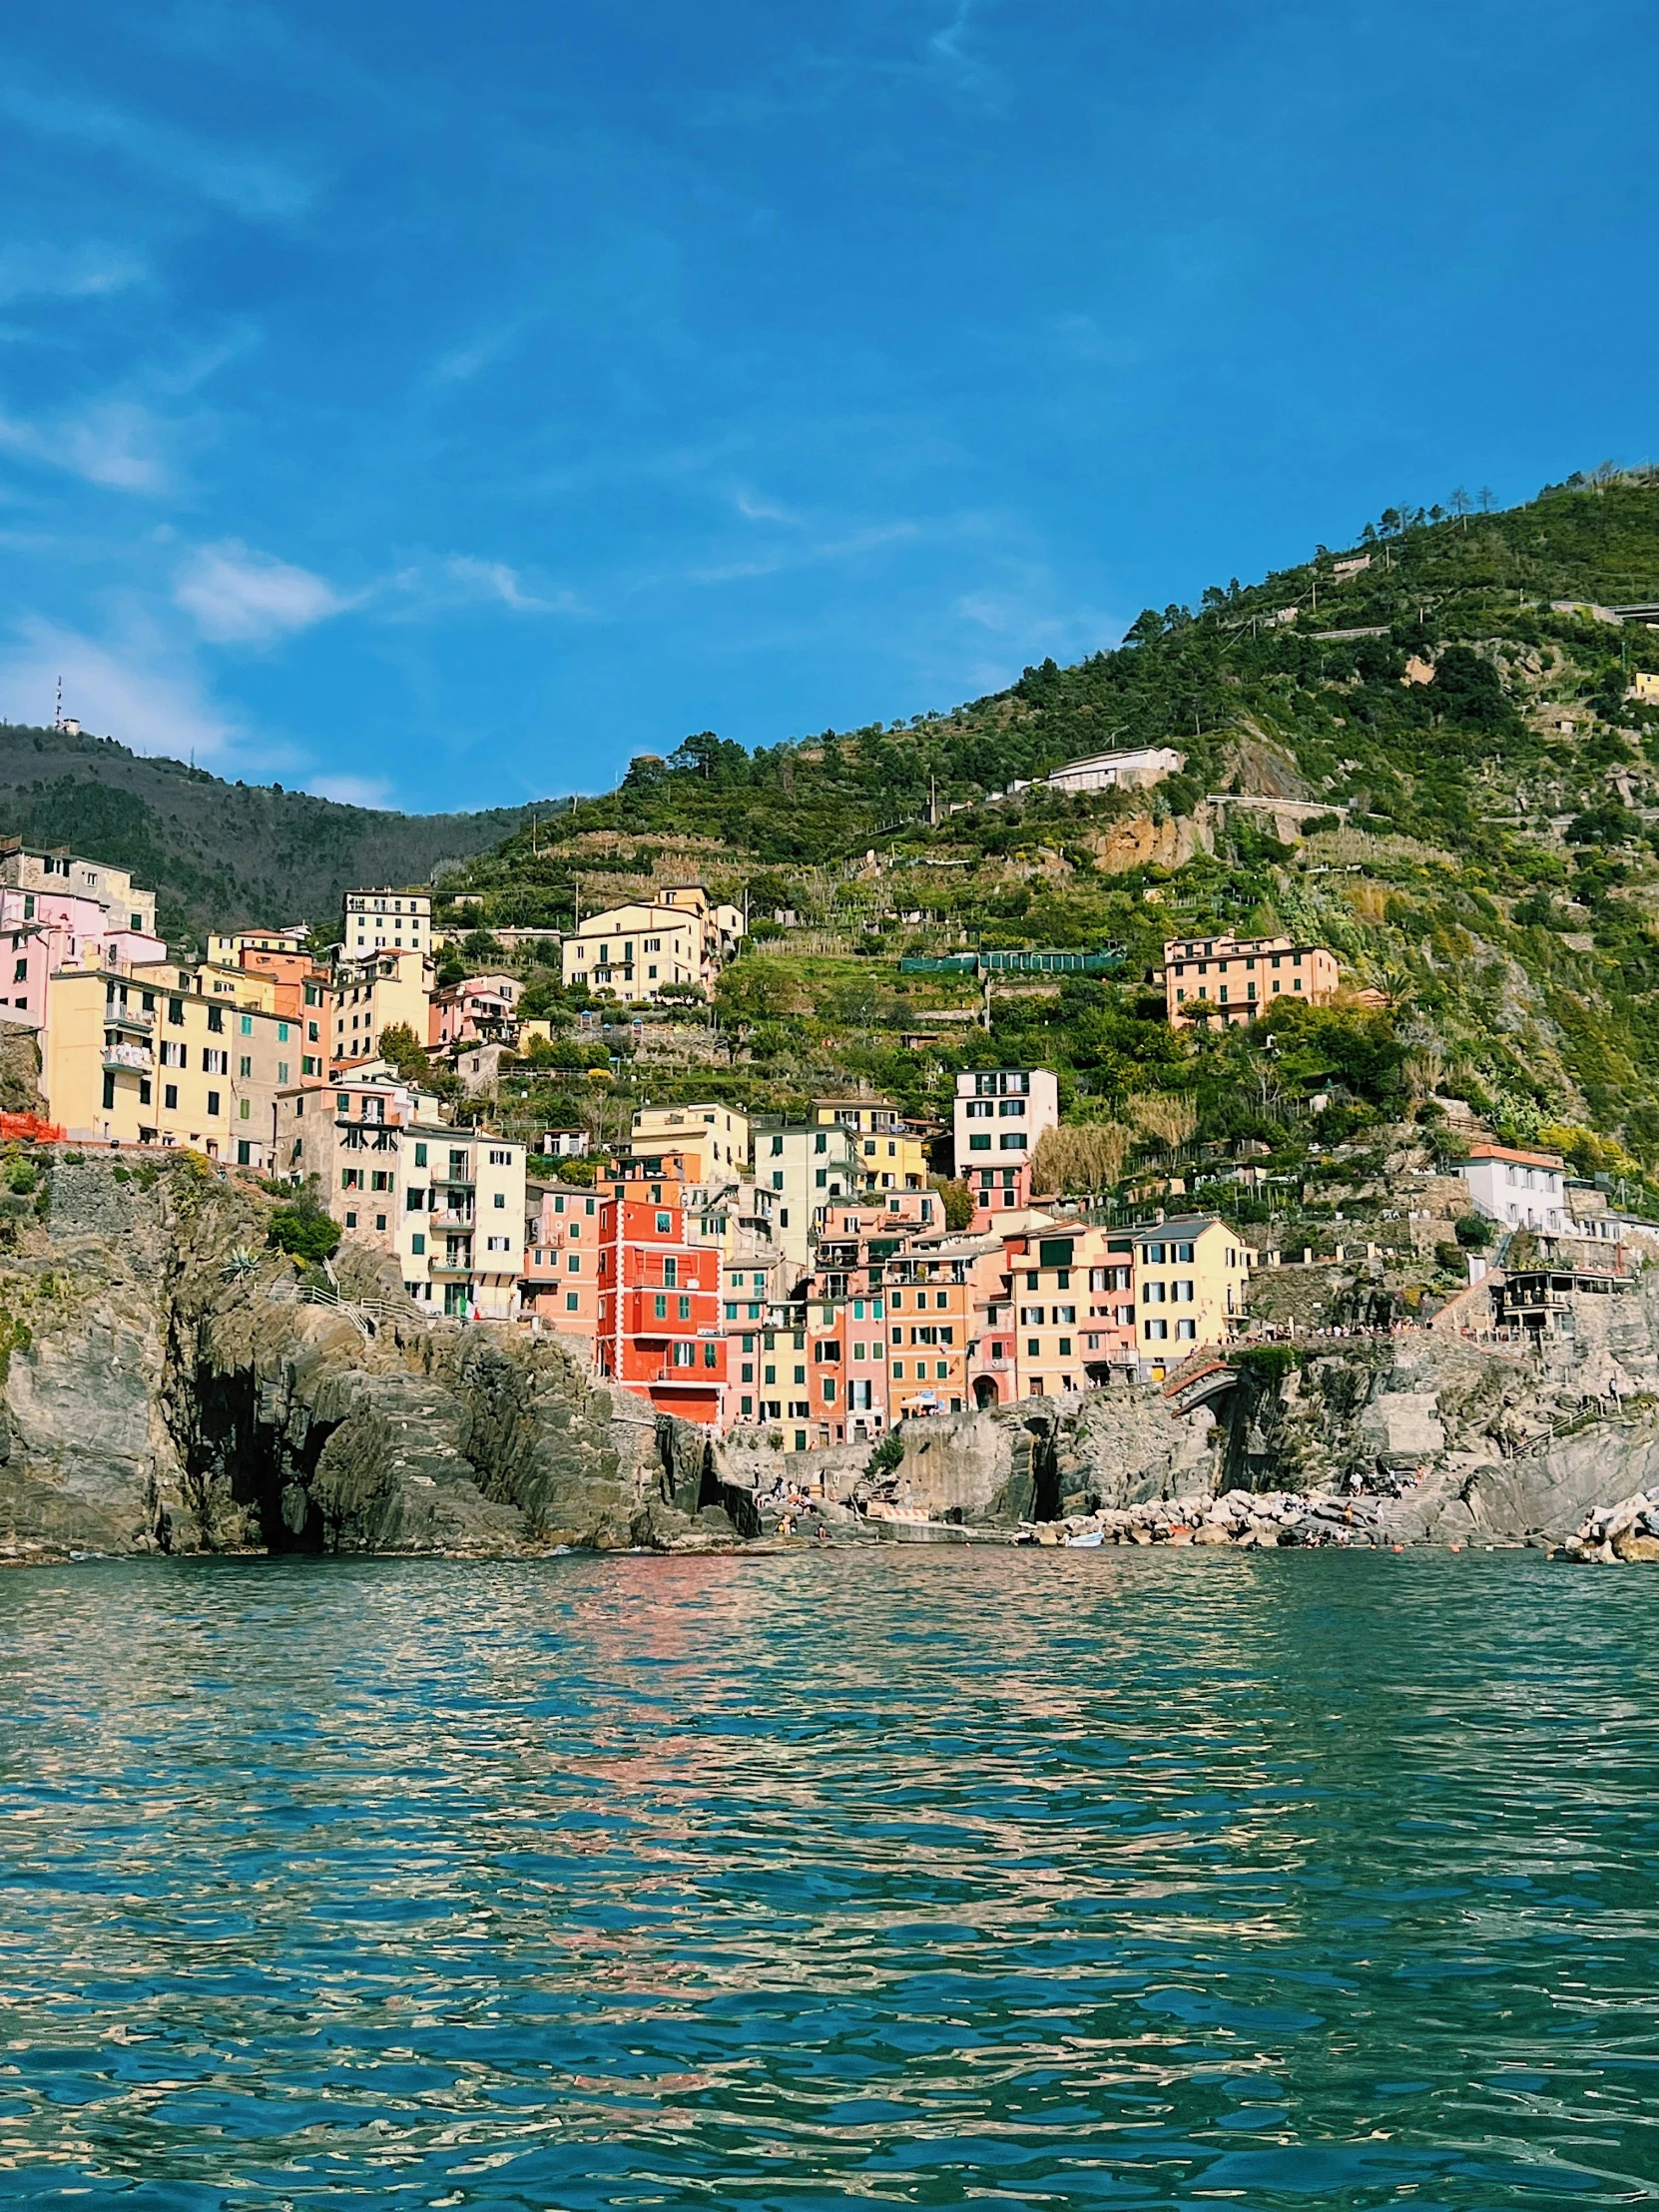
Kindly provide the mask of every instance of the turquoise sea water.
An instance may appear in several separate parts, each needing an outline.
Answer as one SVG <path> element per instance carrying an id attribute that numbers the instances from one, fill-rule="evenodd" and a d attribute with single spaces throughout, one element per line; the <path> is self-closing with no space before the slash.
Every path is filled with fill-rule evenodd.
<path id="1" fill-rule="evenodd" d="M 561 1560 L 538 1564 L 252 1562 L 90 1566 L 0 1579 L 0 2197 L 45 2205 L 818 2208 L 834 2205 L 1558 2207 L 1638 2203 L 1659 2195 L 1659 1570 L 1573 1570 L 1527 1555 L 880 1552 L 781 1558 Z"/>

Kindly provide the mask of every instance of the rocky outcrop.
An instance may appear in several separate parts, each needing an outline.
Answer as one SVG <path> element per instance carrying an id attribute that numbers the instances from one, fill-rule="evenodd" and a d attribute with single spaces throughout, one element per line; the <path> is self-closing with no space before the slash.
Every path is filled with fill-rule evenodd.
<path id="1" fill-rule="evenodd" d="M 738 1540 L 743 1504 L 727 1493 L 705 1437 L 608 1388 L 571 1347 L 515 1331 L 428 1321 L 368 1252 L 345 1252 L 323 1303 L 311 1303 L 299 1269 L 266 1245 L 267 1201 L 189 1157 L 139 1166 L 59 1154 L 46 1169 L 45 1205 L 0 1253 L 0 1341 L 7 1345 L 0 1429 L 0 1549 L 15 1557 L 74 1549 L 110 1552 L 246 1550 L 505 1553 L 567 1545 L 693 1547 Z"/>

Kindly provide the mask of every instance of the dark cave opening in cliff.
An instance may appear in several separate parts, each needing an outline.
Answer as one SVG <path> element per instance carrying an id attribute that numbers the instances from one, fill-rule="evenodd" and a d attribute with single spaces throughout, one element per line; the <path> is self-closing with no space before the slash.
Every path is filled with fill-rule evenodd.
<path id="1" fill-rule="evenodd" d="M 251 1370 L 205 1371 L 199 1367 L 188 1382 L 188 1418 L 181 1442 L 188 1498 L 194 1508 L 204 1546 L 213 1549 L 261 1546 L 272 1553 L 317 1553 L 326 1548 L 326 1530 L 309 1488 L 310 1476 L 335 1423 L 311 1420 L 297 1446 L 280 1422 L 260 1418 L 260 1380 Z"/>

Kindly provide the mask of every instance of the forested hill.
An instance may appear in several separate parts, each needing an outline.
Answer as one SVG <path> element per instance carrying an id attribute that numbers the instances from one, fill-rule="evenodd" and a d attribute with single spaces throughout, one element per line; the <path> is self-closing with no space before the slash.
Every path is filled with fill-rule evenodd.
<path id="1" fill-rule="evenodd" d="M 207 928 L 307 919 L 325 931 L 337 920 L 341 893 L 349 884 L 422 883 L 437 862 L 490 849 L 522 823 L 527 809 L 420 817 L 363 809 L 274 787 L 236 785 L 172 759 L 141 757 L 108 740 L 28 727 L 0 726 L 0 833 L 21 834 L 30 845 L 68 845 L 89 857 L 131 868 L 142 882 L 159 888 L 161 926 L 170 937 L 198 936 Z"/>
<path id="2" fill-rule="evenodd" d="M 1659 474 L 1592 484 L 1578 478 L 1510 511 L 1387 514 L 1354 544 L 1244 587 L 1235 581 L 1206 590 L 1199 607 L 1144 612 L 1123 646 L 1064 669 L 1046 661 L 1010 689 L 955 710 L 749 751 L 705 732 L 667 756 L 637 759 L 619 794 L 575 807 L 555 827 L 567 848 L 596 833 L 699 835 L 759 862 L 823 861 L 924 818 L 929 805 L 969 800 L 1093 751 L 1169 741 L 1187 753 L 1186 775 L 1166 799 L 1178 808 L 1239 775 L 1239 741 L 1269 739 L 1293 756 L 1306 791 L 1410 833 L 1481 835 L 1474 793 L 1491 758 L 1565 766 L 1559 748 L 1528 744 L 1515 714 L 1537 692 L 1526 671 L 1554 649 L 1571 657 L 1573 695 L 1611 712 L 1633 668 L 1659 668 L 1659 631 L 1603 625 L 1552 611 L 1553 600 L 1617 605 L 1659 598 Z M 1430 687 L 1401 683 L 1408 659 L 1437 663 L 1448 644 L 1469 648 L 1482 667 L 1455 653 Z"/>

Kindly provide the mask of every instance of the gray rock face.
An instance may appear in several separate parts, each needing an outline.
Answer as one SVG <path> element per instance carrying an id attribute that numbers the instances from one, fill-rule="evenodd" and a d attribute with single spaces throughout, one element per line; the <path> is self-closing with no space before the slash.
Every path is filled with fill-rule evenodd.
<path id="1" fill-rule="evenodd" d="M 568 1544 L 702 1546 L 737 1535 L 706 1437 L 607 1387 L 571 1348 L 506 1329 L 426 1322 L 369 1253 L 346 1254 L 337 1268 L 346 1306 L 302 1303 L 295 1265 L 265 1247 L 267 1207 L 259 1195 L 181 1162 L 139 1175 L 105 1158 L 58 1159 L 52 1169 L 49 1215 L 0 1253 L 0 1341 L 10 1345 L 0 1424 L 0 1545 L 16 1556 L 45 1550 L 299 1550 L 502 1553 Z"/>

